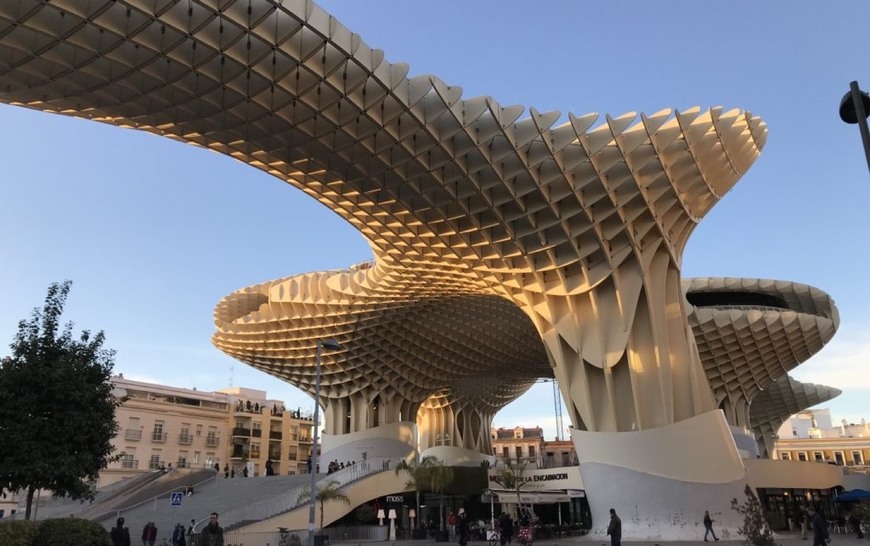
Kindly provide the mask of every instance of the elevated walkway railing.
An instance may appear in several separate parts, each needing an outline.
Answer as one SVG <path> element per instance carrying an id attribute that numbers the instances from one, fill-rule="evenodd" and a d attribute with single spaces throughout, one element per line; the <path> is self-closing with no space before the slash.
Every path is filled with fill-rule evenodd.
<path id="1" fill-rule="evenodd" d="M 109 490 L 103 495 L 101 490 L 97 492 L 97 498 L 84 508 L 80 509 L 80 503 L 85 502 L 72 500 L 67 497 L 53 497 L 42 503 L 35 497 L 32 512 L 33 519 L 45 519 L 55 517 L 65 517 L 71 514 L 86 520 L 90 514 L 104 510 L 106 506 L 129 493 L 137 490 L 147 485 L 161 476 L 163 472 L 151 471 L 139 475 L 133 478 L 112 484 L 105 489 Z M 23 520 L 25 516 L 25 509 L 19 509 L 16 513 L 6 517 L 3 521 Z"/>
<path id="2" fill-rule="evenodd" d="M 220 515 L 221 525 L 227 530 L 274 517 L 308 505 L 310 499 L 302 494 L 311 486 L 305 485 L 293 488 L 278 496 L 248 505 L 239 507 L 225 512 Z M 317 476 L 317 483 L 327 480 L 337 482 L 337 487 L 342 488 L 363 478 L 387 471 L 391 471 L 395 469 L 396 462 L 387 458 L 374 458 L 358 462 L 331 474 L 322 474 Z M 197 523 L 196 530 L 199 530 L 204 521 Z"/>
<path id="3" fill-rule="evenodd" d="M 116 518 L 121 516 L 125 513 L 150 503 L 155 503 L 160 499 L 169 497 L 171 492 L 183 491 L 184 485 L 176 483 L 168 485 L 167 489 L 149 498 L 134 504 L 122 507 L 119 507 L 127 498 L 118 499 L 117 502 L 110 506 L 98 506 L 93 513 L 86 516 L 82 514 L 78 516 L 84 519 L 88 519 L 92 521 L 98 522 L 107 518 Z M 205 484 L 212 483 L 218 478 L 218 474 L 214 474 L 194 484 L 192 487 L 196 489 Z"/>
<path id="4" fill-rule="evenodd" d="M 113 510 L 126 499 L 128 495 L 137 491 L 158 479 L 164 474 L 160 470 L 148 472 L 139 476 L 132 480 L 121 489 L 108 496 L 101 501 L 93 504 L 75 514 L 79 519 L 91 519 L 94 515 Z"/>

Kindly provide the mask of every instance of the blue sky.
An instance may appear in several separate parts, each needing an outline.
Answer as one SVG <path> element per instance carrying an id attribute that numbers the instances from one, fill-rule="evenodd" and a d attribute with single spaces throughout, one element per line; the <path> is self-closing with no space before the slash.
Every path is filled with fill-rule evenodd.
<path id="1" fill-rule="evenodd" d="M 491 95 L 503 105 L 517 104 L 547 111 L 620 115 L 630 111 L 652 113 L 665 108 L 738 107 L 762 116 L 769 126 L 768 144 L 751 170 L 697 227 L 684 256 L 683 275 L 755 277 L 799 281 L 822 289 L 833 295 L 842 316 L 841 330 L 822 352 L 793 372 L 796 379 L 838 387 L 845 393 L 828 404 L 835 422 L 870 417 L 870 297 L 867 287 L 870 180 L 857 127 L 843 124 L 837 116 L 838 103 L 853 79 L 870 89 L 870 62 L 850 52 L 866 48 L 867 1 L 834 2 L 544 2 L 443 0 L 435 2 L 329 0 L 319 3 L 372 47 L 383 49 L 388 61 L 409 63 L 412 75 L 431 74 L 464 89 L 464 97 Z M 304 272 L 344 267 L 372 257 L 362 236 L 326 208 L 281 182 L 224 156 L 143 133 L 3 105 L 0 109 L 0 344 L 11 343 L 18 321 L 40 304 L 51 281 L 74 280 L 66 316 L 80 328 L 105 329 L 109 345 L 117 350 L 116 371 L 134 378 L 211 391 L 233 384 L 262 389 L 294 406 L 313 407 L 310 398 L 288 385 L 222 355 L 210 345 L 213 306 L 226 294 L 253 283 Z M 553 437 L 552 387 L 542 384 L 497 415 L 496 426 L 541 426 Z"/>

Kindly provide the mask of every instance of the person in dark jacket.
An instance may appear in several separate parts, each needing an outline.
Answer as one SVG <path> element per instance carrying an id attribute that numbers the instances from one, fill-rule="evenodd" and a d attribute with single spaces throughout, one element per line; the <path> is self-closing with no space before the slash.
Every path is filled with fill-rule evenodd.
<path id="1" fill-rule="evenodd" d="M 609 535 L 611 540 L 611 546 L 620 546 L 621 542 L 621 519 L 616 515 L 615 509 L 611 508 L 610 513 L 611 518 L 607 528 L 607 535 Z"/>
<path id="2" fill-rule="evenodd" d="M 143 529 L 142 534 L 142 541 L 144 546 L 154 546 L 157 538 L 157 528 L 153 522 L 148 522 Z"/>
<path id="3" fill-rule="evenodd" d="M 820 511 L 810 509 L 811 521 L 811 526 L 813 533 L 813 546 L 826 546 L 829 535 L 827 523 L 824 517 Z"/>
<path id="4" fill-rule="evenodd" d="M 186 541 L 186 530 L 183 524 L 179 523 L 174 528 L 172 537 L 171 541 L 173 546 L 187 546 Z"/>
<path id="5" fill-rule="evenodd" d="M 703 522 L 705 529 L 704 541 L 708 541 L 708 537 L 711 533 L 714 541 L 719 541 L 719 538 L 716 536 L 712 525 L 714 521 L 709 514 L 709 511 L 705 511 Z"/>
<path id="6" fill-rule="evenodd" d="M 514 531 L 514 523 L 509 513 L 503 513 L 499 521 L 500 542 L 501 546 L 509 545 L 511 544 Z"/>
<path id="7" fill-rule="evenodd" d="M 113 546 L 131 546 L 131 540 L 128 527 L 124 527 L 125 518 L 119 517 L 116 522 L 116 526 L 111 529 L 110 536 Z"/>
<path id="8" fill-rule="evenodd" d="M 223 530 L 218 523 L 218 514 L 215 512 L 211 512 L 209 522 L 202 530 L 199 535 L 196 546 L 224 546 L 224 541 Z"/>
<path id="9" fill-rule="evenodd" d="M 468 542 L 469 538 L 469 524 L 466 512 L 462 512 L 459 517 L 456 527 L 456 532 L 458 536 L 458 542 L 460 546 L 466 546 Z"/>

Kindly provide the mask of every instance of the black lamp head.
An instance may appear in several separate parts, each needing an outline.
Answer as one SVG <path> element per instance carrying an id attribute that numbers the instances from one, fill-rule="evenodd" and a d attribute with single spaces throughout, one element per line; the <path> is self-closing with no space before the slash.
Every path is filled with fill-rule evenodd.
<path id="1" fill-rule="evenodd" d="M 851 91 L 845 94 L 841 101 L 839 112 L 840 118 L 845 122 L 851 124 L 858 124 L 858 116 Z M 864 111 L 865 119 L 870 113 L 870 97 L 867 92 L 860 91 L 859 95 L 861 99 Z"/>

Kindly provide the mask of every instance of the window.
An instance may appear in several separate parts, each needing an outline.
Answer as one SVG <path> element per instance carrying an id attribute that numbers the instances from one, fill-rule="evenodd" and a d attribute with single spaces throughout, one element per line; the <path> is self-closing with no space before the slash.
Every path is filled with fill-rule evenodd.
<path id="1" fill-rule="evenodd" d="M 141 425 L 138 417 L 130 417 L 127 428 L 125 432 L 125 440 L 140 440 L 142 434 Z"/>
<path id="2" fill-rule="evenodd" d="M 514 430 L 514 439 L 522 439 L 523 437 L 523 433 L 522 429 L 518 428 Z"/>
<path id="3" fill-rule="evenodd" d="M 535 446 L 529 446 L 528 450 L 529 452 L 529 458 L 535 458 L 536 455 Z"/>
<path id="4" fill-rule="evenodd" d="M 798 460 L 801 461 L 807 461 L 807 456 L 806 452 L 798 452 Z"/>
<path id="5" fill-rule="evenodd" d="M 201 454 L 198 450 L 194 452 L 193 460 L 193 464 L 197 465 L 200 463 L 201 459 Z"/>
<path id="6" fill-rule="evenodd" d="M 845 465 L 845 457 L 843 452 L 834 452 L 834 454 L 835 460 L 837 465 L 841 466 Z"/>
<path id="7" fill-rule="evenodd" d="M 159 468 L 160 464 L 160 451 L 154 452 L 151 456 L 149 460 L 149 469 L 153 470 Z"/>
<path id="8" fill-rule="evenodd" d="M 570 465 L 569 461 L 570 457 L 568 452 L 563 452 L 561 453 L 562 459 L 562 466 L 568 466 Z"/>
<path id="9" fill-rule="evenodd" d="M 504 446 L 502 449 L 503 456 L 505 459 L 509 459 L 510 457 L 510 450 L 508 446 Z"/>
<path id="10" fill-rule="evenodd" d="M 863 459 L 863 455 L 861 451 L 852 451 L 852 456 L 853 464 L 856 465 L 862 465 L 864 464 Z"/>
<path id="11" fill-rule="evenodd" d="M 202 433 L 202 428 L 204 427 L 200 424 L 199 423 L 196 427 L 195 436 L 197 437 L 201 437 Z"/>
<path id="12" fill-rule="evenodd" d="M 184 444 L 189 444 L 193 442 L 193 437 L 190 433 L 190 423 L 182 423 L 180 432 L 179 437 L 179 443 Z"/>
<path id="13" fill-rule="evenodd" d="M 166 434 L 164 431 L 165 424 L 164 421 L 155 421 L 154 426 L 152 433 L 152 441 L 157 442 L 162 442 L 166 440 Z"/>
<path id="14" fill-rule="evenodd" d="M 813 453 L 814 461 L 819 462 L 824 462 L 825 460 L 824 455 L 822 452 L 816 451 Z"/>
<path id="15" fill-rule="evenodd" d="M 780 461 L 781 460 L 791 460 L 791 456 L 790 452 L 783 452 L 779 454 Z"/>
<path id="16" fill-rule="evenodd" d="M 206 439 L 206 447 L 218 447 L 218 441 L 216 427 L 209 427 Z"/>
<path id="17" fill-rule="evenodd" d="M 122 468 L 127 469 L 134 469 L 138 467 L 137 461 L 135 459 L 135 449 L 128 448 L 123 455 L 121 460 L 121 464 Z"/>
<path id="18" fill-rule="evenodd" d="M 515 452 L 517 460 L 519 460 L 522 458 L 523 454 L 522 450 L 522 446 L 516 446 L 515 448 Z"/>

